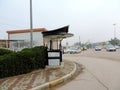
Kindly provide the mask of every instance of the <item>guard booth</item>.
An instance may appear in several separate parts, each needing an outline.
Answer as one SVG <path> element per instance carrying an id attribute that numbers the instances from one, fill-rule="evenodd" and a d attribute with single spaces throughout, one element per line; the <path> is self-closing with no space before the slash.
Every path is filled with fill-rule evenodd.
<path id="1" fill-rule="evenodd" d="M 57 66 L 61 65 L 62 59 L 62 51 L 63 53 L 62 47 L 62 43 L 61 45 L 62 40 L 66 38 L 71 37 L 74 35 L 70 33 L 68 33 L 68 30 L 69 26 L 67 26 L 53 30 L 47 31 L 42 32 L 43 36 L 43 40 L 44 44 L 48 49 L 47 53 L 48 51 L 48 58 L 46 64 L 46 65 L 51 66 Z"/>

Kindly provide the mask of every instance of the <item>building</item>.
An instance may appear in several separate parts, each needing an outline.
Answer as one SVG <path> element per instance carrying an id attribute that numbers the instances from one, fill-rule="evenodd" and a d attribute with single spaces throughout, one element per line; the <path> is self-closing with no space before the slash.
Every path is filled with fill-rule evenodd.
<path id="1" fill-rule="evenodd" d="M 39 46 L 43 45 L 48 47 L 50 49 L 61 49 L 62 47 L 61 43 L 63 39 L 69 37 L 73 36 L 73 34 L 68 33 L 68 30 L 69 26 L 67 26 L 53 30 L 49 30 L 49 31 L 44 28 L 39 28 L 33 29 L 33 47 L 35 46 Z M 30 30 L 28 29 L 24 29 L 26 30 L 13 30 L 7 31 L 8 35 L 8 48 L 15 50 L 20 50 L 24 48 L 29 48 L 30 46 Z"/>
<path id="2" fill-rule="evenodd" d="M 0 48 L 7 48 L 8 46 L 8 40 L 2 39 L 0 41 Z"/>
<path id="3" fill-rule="evenodd" d="M 28 29 L 24 29 L 26 30 L 13 30 L 7 31 L 8 35 L 8 48 L 15 49 L 20 49 L 24 48 L 28 47 L 26 48 L 30 47 L 30 30 Z M 35 46 L 39 46 L 43 45 L 44 40 L 43 39 L 42 33 L 40 33 L 47 30 L 44 28 L 36 28 L 34 29 L 33 30 L 33 48 Z"/>

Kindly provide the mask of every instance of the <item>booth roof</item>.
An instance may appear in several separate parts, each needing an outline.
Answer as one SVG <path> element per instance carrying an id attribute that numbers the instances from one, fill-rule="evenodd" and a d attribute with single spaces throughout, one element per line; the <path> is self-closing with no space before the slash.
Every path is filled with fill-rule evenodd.
<path id="1" fill-rule="evenodd" d="M 54 39 L 52 40 L 57 39 L 62 39 L 66 38 L 71 37 L 74 35 L 70 33 L 64 33 L 66 34 L 63 33 L 61 34 L 52 35 L 44 36 L 44 38 L 50 39 Z"/>
<path id="2" fill-rule="evenodd" d="M 51 39 L 61 39 L 69 37 L 72 37 L 74 35 L 70 33 L 68 33 L 68 30 L 69 26 L 67 26 L 53 30 L 47 31 L 42 32 L 44 38 Z"/>
<path id="3" fill-rule="evenodd" d="M 53 30 L 47 31 L 42 32 L 43 36 L 43 37 L 47 36 L 51 35 L 49 36 L 54 35 L 67 34 L 68 32 L 68 30 L 69 26 L 67 26 Z"/>

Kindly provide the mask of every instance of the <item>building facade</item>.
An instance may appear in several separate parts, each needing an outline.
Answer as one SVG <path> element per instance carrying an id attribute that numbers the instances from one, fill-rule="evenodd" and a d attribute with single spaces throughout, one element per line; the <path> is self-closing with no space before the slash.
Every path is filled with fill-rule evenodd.
<path id="1" fill-rule="evenodd" d="M 28 47 L 27 48 L 31 47 L 30 46 L 30 30 L 28 29 L 24 30 L 13 30 L 7 31 L 8 35 L 8 47 L 12 49 L 16 49 L 20 48 L 20 49 Z M 46 29 L 44 28 L 35 28 L 37 29 L 33 29 L 33 47 L 36 46 L 40 46 L 44 44 L 44 42 L 43 37 L 41 32 L 46 31 Z"/>
<path id="2" fill-rule="evenodd" d="M 8 46 L 8 40 L 4 40 L 6 39 L 2 40 L 1 38 L 0 43 L 0 48 L 7 48 Z"/>

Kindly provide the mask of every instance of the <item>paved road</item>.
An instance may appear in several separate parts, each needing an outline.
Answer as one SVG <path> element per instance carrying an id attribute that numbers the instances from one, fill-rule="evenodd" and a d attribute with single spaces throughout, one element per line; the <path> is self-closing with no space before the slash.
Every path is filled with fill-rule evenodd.
<path id="1" fill-rule="evenodd" d="M 80 54 L 74 54 L 64 55 L 64 59 L 65 59 L 69 60 L 74 61 L 83 65 L 84 65 L 85 68 L 82 73 L 78 76 L 72 81 L 63 86 L 56 89 L 57 90 L 120 90 L 120 61 L 118 60 L 120 60 L 119 56 L 120 58 L 120 53 L 118 52 L 108 52 L 104 51 L 100 52 L 96 52 L 93 50 L 89 50 L 87 51 L 86 51 Z M 112 58 L 111 56 L 112 54 Z M 117 61 L 116 59 L 117 57 Z"/>

